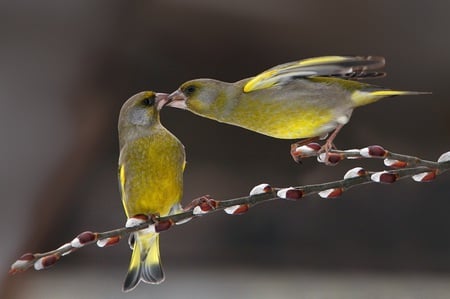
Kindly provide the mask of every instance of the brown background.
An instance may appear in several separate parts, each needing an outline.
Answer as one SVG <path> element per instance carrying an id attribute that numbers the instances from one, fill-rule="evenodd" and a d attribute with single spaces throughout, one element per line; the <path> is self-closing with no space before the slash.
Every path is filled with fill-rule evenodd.
<path id="1" fill-rule="evenodd" d="M 357 110 L 336 141 L 338 148 L 354 148 L 378 143 L 392 150 L 433 160 L 449 149 L 450 115 L 448 68 L 450 64 L 449 3 L 442 1 L 299 1 L 295 0 L 249 1 L 166 0 L 162 1 L 46 1 L 0 3 L 0 139 L 1 191 L 0 230 L 2 245 L 0 265 L 4 273 L 22 252 L 51 250 L 83 230 L 105 230 L 122 226 L 125 220 L 117 188 L 116 171 L 118 153 L 116 123 L 121 104 L 130 96 L 142 90 L 173 91 L 185 80 L 204 76 L 232 82 L 253 75 L 273 65 L 308 57 L 324 55 L 380 55 L 386 57 L 388 77 L 373 83 L 398 89 L 432 91 L 434 95 L 390 99 Z M 253 282 L 252 291 L 237 294 L 248 297 L 290 297 L 288 293 L 264 291 L 272 284 L 297 275 L 301 278 L 285 282 L 283 289 L 296 290 L 303 282 L 302 289 L 320 292 L 324 286 L 336 285 L 329 298 L 365 283 L 359 274 L 335 281 L 343 273 L 362 273 L 383 278 L 389 275 L 431 277 L 425 285 L 436 292 L 435 281 L 447 281 L 450 268 L 449 212 L 450 207 L 448 173 L 429 184 L 417 184 L 408 179 L 391 186 L 367 185 L 350 190 L 340 199 L 325 201 L 314 195 L 300 202 L 274 202 L 256 207 L 243 217 L 231 217 L 221 214 L 197 220 L 164 234 L 160 243 L 168 280 L 160 287 L 142 286 L 133 295 L 158 293 L 160 298 L 177 296 L 200 297 L 220 292 L 222 284 Z M 374 170 L 382 167 L 381 161 L 348 161 L 332 168 L 319 165 L 313 158 L 300 165 L 293 163 L 288 152 L 290 141 L 273 139 L 237 128 L 213 122 L 183 111 L 165 109 L 161 120 L 186 146 L 188 162 L 185 178 L 185 202 L 206 193 L 223 200 L 244 195 L 256 184 L 267 182 L 279 187 L 338 180 L 349 168 L 361 165 Z M 119 246 L 104 250 L 88 248 L 66 258 L 49 271 L 28 273 L 5 279 L 2 287 L 5 298 L 36 298 L 42 296 L 77 298 L 77 290 L 97 294 L 95 298 L 121 298 L 120 288 L 131 254 L 123 241 Z M 396 290 L 409 290 L 418 284 L 412 279 L 403 284 L 401 277 Z M 230 296 L 238 289 L 230 287 Z"/>

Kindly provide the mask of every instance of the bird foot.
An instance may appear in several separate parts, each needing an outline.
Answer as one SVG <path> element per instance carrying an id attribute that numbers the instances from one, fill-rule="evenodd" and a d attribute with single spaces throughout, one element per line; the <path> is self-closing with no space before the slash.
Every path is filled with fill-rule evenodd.
<path id="1" fill-rule="evenodd" d="M 294 161 L 301 164 L 301 159 L 310 156 L 309 154 L 315 150 L 317 151 L 319 149 L 315 148 L 314 148 L 316 144 L 315 141 L 319 140 L 320 137 L 314 137 L 306 139 L 305 139 L 292 144 L 291 145 L 290 153 Z M 302 147 L 305 147 L 306 151 L 298 150 Z M 312 145 L 314 147 L 309 147 Z"/>
<path id="2" fill-rule="evenodd" d="M 309 143 L 303 145 L 297 146 L 297 144 L 293 144 L 291 147 L 291 155 L 296 163 L 301 163 L 301 159 L 306 157 L 317 156 L 319 161 L 328 165 L 334 165 L 339 161 L 336 161 L 337 157 L 336 155 L 330 151 L 336 148 L 333 143 L 326 143 L 322 146 L 317 143 Z"/>
<path id="3" fill-rule="evenodd" d="M 333 142 L 337 135 L 340 130 L 342 129 L 343 125 L 338 125 L 332 133 L 327 137 L 327 135 L 324 137 L 319 136 L 306 139 L 291 145 L 291 150 L 290 152 L 292 157 L 297 163 L 301 163 L 301 158 L 313 156 L 317 156 L 321 159 L 319 161 L 324 163 L 327 165 L 334 165 L 338 162 L 335 156 L 329 152 L 333 149 L 336 149 Z M 314 141 L 325 139 L 323 138 L 327 138 L 325 144 L 321 146 Z M 323 156 L 324 152 L 326 154 Z"/>
<path id="4" fill-rule="evenodd" d="M 187 211 L 198 208 L 202 211 L 206 212 L 217 208 L 218 204 L 218 201 L 214 200 L 210 195 L 205 195 L 195 199 L 190 203 L 182 209 L 185 211 Z"/>

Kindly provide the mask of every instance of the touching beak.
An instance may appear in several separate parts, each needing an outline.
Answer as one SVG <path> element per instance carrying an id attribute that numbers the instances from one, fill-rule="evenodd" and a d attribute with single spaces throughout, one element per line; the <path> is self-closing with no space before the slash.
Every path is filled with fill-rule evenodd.
<path id="1" fill-rule="evenodd" d="M 187 99 L 186 95 L 180 90 L 179 89 L 169 95 L 168 97 L 168 101 L 167 106 L 173 107 L 181 109 L 187 109 L 186 101 Z"/>
<path id="2" fill-rule="evenodd" d="M 159 111 L 169 102 L 169 95 L 165 93 L 155 93 L 155 101 L 158 112 Z"/>

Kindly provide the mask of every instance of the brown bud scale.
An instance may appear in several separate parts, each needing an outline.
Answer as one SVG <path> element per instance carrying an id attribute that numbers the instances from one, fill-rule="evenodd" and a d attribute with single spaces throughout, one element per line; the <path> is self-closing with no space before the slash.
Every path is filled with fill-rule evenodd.
<path id="1" fill-rule="evenodd" d="M 30 261 L 34 260 L 35 257 L 34 254 L 30 253 L 26 253 L 22 255 L 18 260 L 25 261 Z"/>
<path id="2" fill-rule="evenodd" d="M 132 215 L 134 216 L 130 218 L 133 218 L 145 221 L 149 220 L 149 216 L 145 214 L 135 214 L 137 215 Z"/>
<path id="3" fill-rule="evenodd" d="M 428 182 L 433 181 L 436 177 L 436 172 L 434 171 L 430 172 L 428 172 L 421 180 L 421 182 Z"/>
<path id="4" fill-rule="evenodd" d="M 87 231 L 78 235 L 77 237 L 80 243 L 81 244 L 85 244 L 96 240 L 97 238 L 97 234 L 94 233 L 89 231 Z"/>
<path id="5" fill-rule="evenodd" d="M 399 161 L 399 160 L 394 163 L 395 164 L 390 165 L 390 167 L 395 168 L 405 168 L 407 166 L 407 162 L 403 161 Z"/>
<path id="6" fill-rule="evenodd" d="M 340 197 L 343 193 L 343 189 L 341 188 L 335 188 L 328 196 L 327 198 L 333 198 Z"/>
<path id="7" fill-rule="evenodd" d="M 380 176 L 380 182 L 383 183 L 388 183 L 386 184 L 394 183 L 397 179 L 397 175 L 393 173 L 382 173 Z"/>
<path id="8" fill-rule="evenodd" d="M 118 244 L 121 238 L 120 236 L 112 236 L 114 237 L 109 237 L 107 241 L 107 242 L 104 247 L 112 246 L 117 244 L 117 242 Z"/>
<path id="9" fill-rule="evenodd" d="M 373 146 L 369 146 L 368 149 L 369 155 L 376 157 L 385 157 L 387 155 L 387 151 L 382 147 L 377 145 L 371 145 Z"/>
<path id="10" fill-rule="evenodd" d="M 326 160 L 327 164 L 332 165 L 334 165 L 338 163 L 343 160 L 343 156 L 341 154 L 333 153 L 328 153 L 326 156 Z"/>
<path id="11" fill-rule="evenodd" d="M 240 215 L 245 213 L 248 212 L 249 208 L 249 205 L 247 204 L 242 204 L 244 205 L 240 205 L 239 208 L 236 209 L 233 213 L 233 215 Z"/>
<path id="12" fill-rule="evenodd" d="M 164 231 L 169 229 L 173 224 L 173 220 L 172 222 L 169 218 L 169 220 L 159 221 L 155 224 L 155 231 L 158 232 Z"/>
<path id="13" fill-rule="evenodd" d="M 264 187 L 263 191 L 265 192 L 263 193 L 269 193 L 273 191 L 272 187 L 270 185 L 266 185 L 268 186 Z"/>
<path id="14" fill-rule="evenodd" d="M 54 265 L 60 258 L 60 255 L 56 254 L 55 254 L 42 258 L 42 261 L 41 261 L 43 268 L 47 268 Z"/>
<path id="15" fill-rule="evenodd" d="M 302 198 L 303 196 L 303 191 L 298 189 L 291 189 L 286 191 L 286 199 L 293 200 L 297 200 Z"/>
<path id="16" fill-rule="evenodd" d="M 310 143 L 305 146 L 307 146 L 312 149 L 316 151 L 317 151 L 321 150 L 322 146 L 320 144 L 316 143 L 312 142 L 314 143 Z"/>

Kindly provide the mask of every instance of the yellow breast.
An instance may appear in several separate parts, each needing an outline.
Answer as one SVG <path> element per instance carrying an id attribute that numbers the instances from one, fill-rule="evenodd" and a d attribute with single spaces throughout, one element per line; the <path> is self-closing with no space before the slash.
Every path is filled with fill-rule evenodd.
<path id="1" fill-rule="evenodd" d="M 168 136 L 153 136 L 136 139 L 124 146 L 121 152 L 119 168 L 119 180 L 121 187 L 122 199 L 125 211 L 128 217 L 137 214 L 154 214 L 167 215 L 172 206 L 181 200 L 183 184 L 182 176 L 184 165 L 184 149 L 177 139 L 168 138 Z"/>

